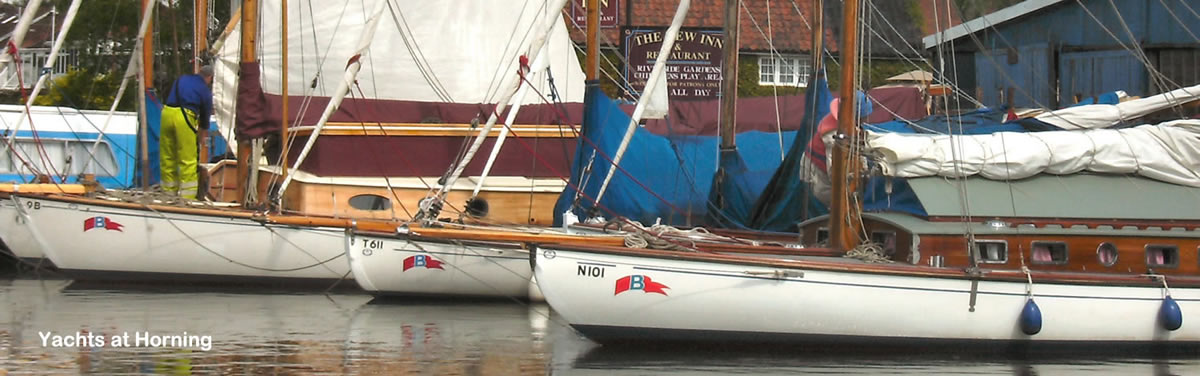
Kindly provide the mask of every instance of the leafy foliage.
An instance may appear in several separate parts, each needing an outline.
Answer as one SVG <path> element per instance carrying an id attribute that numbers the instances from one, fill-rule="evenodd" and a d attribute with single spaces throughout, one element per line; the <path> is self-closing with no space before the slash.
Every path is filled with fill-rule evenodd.
<path id="1" fill-rule="evenodd" d="M 111 72 L 105 72 L 97 73 L 82 69 L 68 71 L 68 73 L 55 78 L 48 87 L 49 92 L 40 96 L 33 102 L 38 105 L 58 106 L 65 106 L 83 109 L 108 109 L 113 102 L 118 91 L 122 75 Z M 132 111 L 136 109 L 136 83 L 131 82 L 124 95 L 118 109 L 124 111 Z"/>
<path id="2" fill-rule="evenodd" d="M 141 14 L 141 0 L 89 0 L 82 2 L 77 16 L 66 36 L 68 44 L 63 48 L 78 54 L 79 66 L 67 74 L 56 78 L 51 90 L 36 100 L 37 104 L 71 106 L 86 109 L 106 109 L 110 106 L 118 85 L 137 43 L 137 35 Z M 192 71 L 193 44 L 192 39 L 194 1 L 153 1 L 157 6 L 152 22 L 154 54 L 153 64 L 154 78 L 147 86 L 161 93 L 169 89 L 175 77 Z M 230 0 L 211 0 L 216 12 L 214 18 L 218 24 L 230 20 Z M 70 0 L 54 0 L 43 3 L 43 9 L 53 6 L 62 12 L 69 8 Z M 137 105 L 131 101 L 124 101 L 121 108 L 132 109 Z M 135 93 L 137 85 L 132 85 L 126 93 Z M 210 40 L 218 34 L 210 29 Z"/>

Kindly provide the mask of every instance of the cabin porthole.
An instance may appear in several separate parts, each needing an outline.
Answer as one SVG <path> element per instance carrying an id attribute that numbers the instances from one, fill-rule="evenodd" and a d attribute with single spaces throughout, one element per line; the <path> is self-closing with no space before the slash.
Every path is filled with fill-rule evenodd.
<path id="1" fill-rule="evenodd" d="M 1109 242 L 1105 242 L 1098 245 L 1097 253 L 1098 261 L 1104 266 L 1109 267 L 1114 266 L 1118 259 L 1118 254 L 1116 246 Z"/>
<path id="2" fill-rule="evenodd" d="M 353 196 L 349 200 L 349 205 L 355 209 L 367 211 L 376 211 L 389 210 L 393 207 L 391 201 L 387 198 L 379 195 L 371 194 L 362 194 Z"/>

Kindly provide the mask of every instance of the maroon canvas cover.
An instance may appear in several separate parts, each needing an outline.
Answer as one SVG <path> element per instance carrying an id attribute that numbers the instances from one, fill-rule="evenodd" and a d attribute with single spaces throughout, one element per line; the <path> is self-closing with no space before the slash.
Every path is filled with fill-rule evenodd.
<path id="1" fill-rule="evenodd" d="M 330 122 L 362 123 L 369 125 L 384 123 L 466 124 L 477 118 L 481 124 L 485 122 L 495 105 L 411 101 L 376 99 L 367 99 L 348 95 L 330 118 Z M 578 124 L 582 116 L 582 103 L 565 103 L 560 105 L 540 104 L 523 105 L 515 120 L 515 124 L 539 124 L 546 125 L 567 124 Z M 289 96 L 289 122 L 294 122 L 297 117 L 301 117 L 299 124 L 306 125 L 315 125 L 329 102 L 330 97 L 311 97 L 306 108 L 302 105 L 305 99 L 297 96 Z M 266 99 L 270 106 L 278 112 L 282 105 L 282 96 L 267 93 Z M 505 118 L 501 117 L 497 124 L 502 124 Z"/>
<path id="2" fill-rule="evenodd" d="M 896 120 L 916 120 L 925 118 L 929 115 L 924 103 L 924 97 L 920 89 L 913 87 L 882 87 L 869 90 L 867 94 L 872 102 L 874 112 L 868 115 L 866 122 L 871 124 L 880 123 Z"/>
<path id="3" fill-rule="evenodd" d="M 276 111 L 267 101 L 260 83 L 259 62 L 242 62 L 240 66 L 240 70 L 236 113 L 235 134 L 237 141 L 243 141 L 261 137 L 271 134 L 277 134 L 282 131 L 280 111 Z"/>
<path id="4" fill-rule="evenodd" d="M 734 130 L 739 133 L 750 131 L 772 132 L 799 130 L 805 109 L 804 94 L 787 96 L 738 98 Z M 667 120 L 646 120 L 646 129 L 656 134 L 693 135 L 718 135 L 719 121 L 719 99 L 686 101 L 680 100 L 671 101 L 669 107 L 670 129 Z M 866 119 L 866 123 L 880 123 L 899 119 L 910 120 L 922 119 L 928 116 L 921 91 L 913 87 L 888 87 L 868 90 L 867 94 L 873 103 L 873 111 Z M 623 106 L 627 113 L 632 113 L 633 105 Z"/>

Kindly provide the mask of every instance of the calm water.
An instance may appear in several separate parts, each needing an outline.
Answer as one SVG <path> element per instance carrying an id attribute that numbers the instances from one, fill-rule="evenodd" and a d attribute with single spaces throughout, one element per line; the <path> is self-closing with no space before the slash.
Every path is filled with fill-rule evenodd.
<path id="1" fill-rule="evenodd" d="M 525 305 L 509 302 L 460 304 L 405 301 L 371 302 L 370 296 L 351 294 L 267 294 L 172 292 L 138 292 L 72 288 L 69 281 L 54 280 L 0 279 L 0 374 L 307 374 L 497 375 L 547 374 L 639 375 L 644 374 L 761 374 L 1053 375 L 1200 375 L 1200 357 L 1177 359 L 1106 358 L 1021 360 L 989 357 L 964 357 L 951 354 L 809 354 L 791 351 L 663 349 L 652 350 L 599 347 L 573 333 L 543 305 Z M 131 342 L 175 338 L 186 342 L 177 346 L 133 343 L 117 347 L 110 340 L 128 333 Z M 104 345 L 67 342 L 56 348 L 53 335 L 75 338 L 80 337 L 106 338 Z"/>

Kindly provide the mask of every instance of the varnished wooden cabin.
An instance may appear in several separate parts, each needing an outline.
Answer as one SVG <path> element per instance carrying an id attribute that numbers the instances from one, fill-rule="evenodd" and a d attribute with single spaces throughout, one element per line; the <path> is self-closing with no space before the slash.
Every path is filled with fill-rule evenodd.
<path id="1" fill-rule="evenodd" d="M 925 216 L 896 212 L 871 212 L 863 214 L 864 232 L 897 262 L 962 269 L 972 267 L 971 257 L 977 257 L 976 266 L 988 269 L 1019 269 L 1024 265 L 1035 271 L 1064 271 L 1124 274 L 1153 274 L 1200 277 L 1200 190 L 1139 177 L 1076 174 L 1067 176 L 1041 175 L 1018 181 L 1009 182 L 972 178 L 961 181 L 937 177 L 907 179 Z M 800 223 L 802 243 L 809 245 L 823 244 L 828 235 L 828 217 L 820 217 Z M 969 236 L 974 236 L 974 252 L 967 252 Z M 961 208 L 962 196 L 967 201 L 967 209 Z"/>

